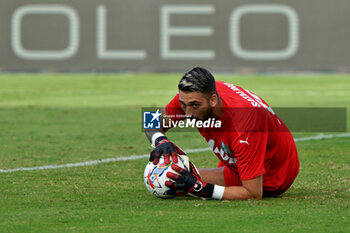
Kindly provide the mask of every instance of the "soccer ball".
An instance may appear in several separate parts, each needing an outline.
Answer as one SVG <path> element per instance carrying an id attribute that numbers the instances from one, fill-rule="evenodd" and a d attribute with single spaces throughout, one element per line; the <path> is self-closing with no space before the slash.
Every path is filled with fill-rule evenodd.
<path id="1" fill-rule="evenodd" d="M 171 163 L 167 165 L 164 163 L 164 157 L 162 156 L 159 161 L 160 162 L 156 165 L 155 165 L 151 162 L 148 163 L 145 168 L 144 173 L 144 182 L 146 186 L 150 193 L 151 193 L 157 197 L 166 199 L 173 198 L 176 196 L 174 195 L 167 195 L 165 194 L 168 189 L 169 191 L 169 189 L 165 184 L 166 180 L 172 180 L 166 176 L 166 172 L 170 171 L 174 173 L 178 173 L 172 169 L 171 166 L 173 163 L 173 161 L 169 162 Z M 177 165 L 187 170 L 189 170 L 189 160 L 187 156 L 182 155 L 178 155 L 178 161 Z"/>

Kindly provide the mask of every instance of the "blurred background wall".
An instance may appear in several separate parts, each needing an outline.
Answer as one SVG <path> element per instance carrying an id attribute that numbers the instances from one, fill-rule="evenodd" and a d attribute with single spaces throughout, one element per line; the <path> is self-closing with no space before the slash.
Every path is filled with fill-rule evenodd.
<path id="1" fill-rule="evenodd" d="M 185 70 L 197 65 L 204 66 L 215 71 L 232 72 L 324 71 L 350 72 L 350 0 L 277 0 L 243 1 L 171 0 L 97 0 L 0 0 L 0 68 L 4 71 L 95 71 L 100 72 L 121 71 L 156 72 Z"/>

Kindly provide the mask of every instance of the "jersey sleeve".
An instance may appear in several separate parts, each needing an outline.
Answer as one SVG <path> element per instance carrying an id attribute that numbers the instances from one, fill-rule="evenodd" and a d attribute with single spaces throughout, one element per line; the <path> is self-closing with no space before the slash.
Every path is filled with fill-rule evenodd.
<path id="1" fill-rule="evenodd" d="M 265 157 L 267 142 L 267 133 L 263 132 L 247 132 L 249 133 L 244 133 L 239 137 L 237 139 L 234 146 L 235 148 L 234 152 L 237 166 L 238 170 L 241 180 L 248 180 L 253 179 L 265 173 L 265 169 L 264 165 Z"/>
<path id="2" fill-rule="evenodd" d="M 242 180 L 249 180 L 257 177 L 265 173 L 265 159 L 267 148 L 268 136 L 269 134 L 267 124 L 268 126 L 268 118 L 264 109 L 258 108 L 251 108 L 251 110 L 245 112 L 244 117 L 239 117 L 237 120 L 239 119 L 240 124 L 237 136 L 233 141 L 234 154 L 237 160 L 236 162 L 239 174 Z"/>
<path id="3" fill-rule="evenodd" d="M 165 106 L 165 110 L 168 118 L 169 118 L 173 121 L 177 121 L 185 119 L 185 114 L 181 107 L 181 105 L 179 101 L 179 94 L 178 94 Z"/>

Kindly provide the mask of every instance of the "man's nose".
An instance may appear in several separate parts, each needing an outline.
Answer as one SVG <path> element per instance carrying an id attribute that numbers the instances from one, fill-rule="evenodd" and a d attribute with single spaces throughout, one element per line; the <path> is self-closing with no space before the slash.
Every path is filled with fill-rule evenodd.
<path id="1" fill-rule="evenodd" d="M 185 114 L 187 118 L 193 118 L 193 114 L 192 111 L 190 111 L 187 107 L 185 110 Z"/>

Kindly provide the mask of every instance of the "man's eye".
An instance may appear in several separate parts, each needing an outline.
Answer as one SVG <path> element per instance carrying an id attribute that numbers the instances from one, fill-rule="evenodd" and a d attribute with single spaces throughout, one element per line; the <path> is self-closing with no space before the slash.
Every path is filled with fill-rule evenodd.
<path id="1" fill-rule="evenodd" d="M 194 106 L 195 108 L 201 106 L 198 104 L 193 104 L 193 108 Z"/>

